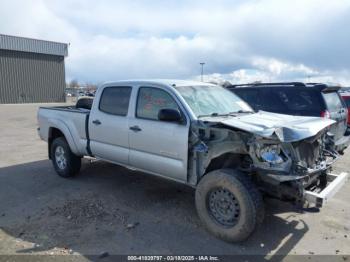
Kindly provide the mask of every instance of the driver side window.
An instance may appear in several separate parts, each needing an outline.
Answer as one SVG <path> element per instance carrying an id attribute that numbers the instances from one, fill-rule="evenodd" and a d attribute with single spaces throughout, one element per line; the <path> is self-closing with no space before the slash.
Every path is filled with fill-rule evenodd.
<path id="1" fill-rule="evenodd" d="M 157 88 L 149 87 L 140 87 L 138 94 L 137 103 L 136 113 L 136 117 L 146 119 L 154 120 L 158 120 L 158 112 L 162 109 L 176 109 L 180 111 L 178 106 L 174 99 L 165 91 L 161 89 Z"/>

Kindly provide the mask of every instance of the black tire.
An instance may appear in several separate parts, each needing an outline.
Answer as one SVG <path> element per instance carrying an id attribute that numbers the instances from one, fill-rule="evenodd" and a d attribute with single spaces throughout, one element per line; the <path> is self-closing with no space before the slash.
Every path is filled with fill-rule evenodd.
<path id="1" fill-rule="evenodd" d="M 264 216 L 264 205 L 261 194 L 251 180 L 249 176 L 237 170 L 227 169 L 219 169 L 211 172 L 205 175 L 198 184 L 196 191 L 195 199 L 197 211 L 200 218 L 209 232 L 219 238 L 229 242 L 239 242 L 248 238 L 259 225 L 263 222 Z"/>
<path id="2" fill-rule="evenodd" d="M 66 178 L 71 177 L 79 173 L 81 166 L 81 158 L 73 153 L 70 149 L 69 145 L 65 139 L 66 138 L 60 137 L 55 139 L 52 143 L 51 148 L 51 157 L 53 165 L 57 174 L 62 177 Z M 59 151 L 63 151 L 63 156 L 65 160 L 65 164 L 62 164 L 61 157 L 59 160 L 59 153 L 56 154 L 56 150 Z"/>

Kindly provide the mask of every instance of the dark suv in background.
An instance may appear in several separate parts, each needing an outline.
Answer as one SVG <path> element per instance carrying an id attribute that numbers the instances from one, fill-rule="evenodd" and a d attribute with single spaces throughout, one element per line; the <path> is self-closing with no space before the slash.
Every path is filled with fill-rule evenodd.
<path id="1" fill-rule="evenodd" d="M 262 83 L 235 85 L 228 86 L 227 88 L 247 102 L 255 111 L 261 110 L 270 112 L 293 115 L 306 116 L 323 117 L 332 119 L 337 122 L 330 127 L 330 132 L 334 134 L 334 138 L 337 150 L 342 153 L 349 144 L 350 138 L 347 131 L 347 121 L 348 113 L 347 108 L 344 102 L 341 98 L 338 92 L 340 88 L 339 86 L 330 86 L 325 84 L 315 83 L 310 83 L 306 84 L 299 82 L 292 82 L 290 83 Z"/>

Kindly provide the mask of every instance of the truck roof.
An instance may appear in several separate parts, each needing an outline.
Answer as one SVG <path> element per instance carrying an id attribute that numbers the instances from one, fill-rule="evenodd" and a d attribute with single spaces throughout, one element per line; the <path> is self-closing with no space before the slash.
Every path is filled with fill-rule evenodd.
<path id="1" fill-rule="evenodd" d="M 203 82 L 188 80 L 168 79 L 138 79 L 134 80 L 127 80 L 111 81 L 103 83 L 101 86 L 117 84 L 131 84 L 131 83 L 135 84 L 135 83 L 144 85 L 151 84 L 159 84 L 169 86 L 188 86 L 207 85 L 211 85 L 215 86 L 212 84 Z"/>

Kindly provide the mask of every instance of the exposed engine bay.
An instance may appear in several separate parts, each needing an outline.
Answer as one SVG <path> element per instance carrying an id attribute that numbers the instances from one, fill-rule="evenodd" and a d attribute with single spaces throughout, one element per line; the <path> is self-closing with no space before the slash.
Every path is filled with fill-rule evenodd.
<path id="1" fill-rule="evenodd" d="M 338 154 L 335 150 L 332 134 L 328 133 L 326 127 L 332 122 L 317 123 L 317 128 L 297 130 L 290 127 L 271 130 L 267 136 L 266 129 L 259 133 L 241 129 L 226 123 L 229 121 L 220 121 L 211 119 L 207 121 L 199 121 L 191 126 L 189 153 L 189 175 L 188 180 L 194 186 L 201 177 L 212 170 L 219 168 L 235 168 L 250 175 L 262 192 L 278 198 L 299 201 L 303 201 L 305 190 L 311 187 L 325 187 L 327 183 L 326 177 L 333 163 L 338 158 Z"/>

